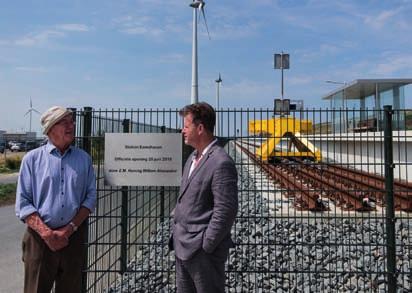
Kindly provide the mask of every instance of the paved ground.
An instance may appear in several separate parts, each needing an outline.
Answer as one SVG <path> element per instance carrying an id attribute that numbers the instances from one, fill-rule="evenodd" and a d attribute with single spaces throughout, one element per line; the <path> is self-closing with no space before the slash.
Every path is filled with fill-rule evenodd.
<path id="1" fill-rule="evenodd" d="M 14 173 L 8 174 L 0 174 L 0 184 L 16 183 L 17 181 L 18 176 L 18 172 Z"/>
<path id="2" fill-rule="evenodd" d="M 0 207 L 0 292 L 5 293 L 12 293 L 23 292 L 23 264 L 21 260 L 21 241 L 26 226 L 18 220 L 14 212 L 14 205 L 9 205 L 11 206 Z"/>

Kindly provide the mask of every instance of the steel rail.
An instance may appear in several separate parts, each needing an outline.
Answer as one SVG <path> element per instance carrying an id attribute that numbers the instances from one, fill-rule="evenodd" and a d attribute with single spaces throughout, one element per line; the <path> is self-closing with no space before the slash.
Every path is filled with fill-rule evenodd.
<path id="1" fill-rule="evenodd" d="M 298 183 L 295 177 L 284 171 L 280 170 L 274 166 L 264 162 L 253 153 L 238 143 L 236 143 L 239 148 L 243 151 L 258 165 L 273 179 L 278 182 L 284 187 L 286 188 L 291 195 L 295 195 L 295 207 L 298 209 L 307 209 L 313 211 L 324 211 L 328 209 L 325 206 L 319 202 L 320 197 L 318 192 L 311 190 L 302 188 L 303 183 Z"/>

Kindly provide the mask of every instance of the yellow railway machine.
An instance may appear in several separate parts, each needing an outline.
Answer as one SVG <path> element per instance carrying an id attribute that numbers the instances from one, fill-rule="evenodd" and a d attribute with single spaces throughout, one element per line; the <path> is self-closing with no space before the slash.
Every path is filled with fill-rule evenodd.
<path id="1" fill-rule="evenodd" d="M 308 120 L 303 120 L 287 117 L 281 117 L 268 120 L 255 120 L 249 121 L 249 132 L 254 135 L 268 137 L 268 139 L 257 149 L 255 154 L 265 161 L 271 158 L 280 157 L 292 157 L 311 158 L 318 162 L 322 159 L 321 153 L 304 135 L 312 132 L 312 121 Z M 276 149 L 276 147 L 285 137 L 288 142 L 287 151 L 282 148 Z"/>

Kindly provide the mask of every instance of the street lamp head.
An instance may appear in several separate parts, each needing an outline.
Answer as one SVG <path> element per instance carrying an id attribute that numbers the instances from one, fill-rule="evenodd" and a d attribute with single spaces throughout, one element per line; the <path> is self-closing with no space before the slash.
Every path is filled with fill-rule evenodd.
<path id="1" fill-rule="evenodd" d="M 332 84 L 336 84 L 347 85 L 347 83 L 346 82 L 342 82 L 330 80 L 327 80 L 324 82 Z"/>

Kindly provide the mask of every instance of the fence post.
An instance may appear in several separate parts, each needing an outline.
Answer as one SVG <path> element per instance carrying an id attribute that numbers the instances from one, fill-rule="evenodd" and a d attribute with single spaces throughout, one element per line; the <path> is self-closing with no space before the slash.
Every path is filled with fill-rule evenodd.
<path id="1" fill-rule="evenodd" d="M 160 202 L 160 222 L 162 223 L 164 222 L 164 218 L 165 202 L 165 188 L 166 187 L 162 186 L 160 188 L 160 197 L 161 195 Z M 161 133 L 165 133 L 166 126 L 161 126 Z"/>
<path id="2" fill-rule="evenodd" d="M 66 108 L 72 112 L 72 118 L 75 123 L 74 126 L 74 136 L 76 137 L 77 130 L 76 126 L 78 125 L 76 124 L 77 118 L 77 109 L 75 108 Z M 72 143 L 73 146 L 76 145 L 76 139 L 74 139 Z"/>
<path id="3" fill-rule="evenodd" d="M 92 126 L 92 107 L 83 107 L 83 126 L 82 133 L 83 131 L 82 142 L 82 149 L 91 155 L 91 150 L 90 141 Z M 84 238 L 86 241 L 83 248 L 85 257 L 84 258 L 82 272 L 82 285 L 81 283 L 82 292 L 87 292 L 87 277 L 88 257 L 89 229 L 89 223 L 87 218 L 84 223 L 85 227 L 86 225 Z M 70 108 L 73 112 L 73 118 L 76 122 L 76 108 Z"/>
<path id="4" fill-rule="evenodd" d="M 396 253 L 395 230 L 395 222 L 396 220 L 394 210 L 394 194 L 393 190 L 394 180 L 393 167 L 394 169 L 393 158 L 392 116 L 393 112 L 391 106 L 386 105 L 384 108 L 384 133 L 385 175 L 386 207 L 386 219 L 387 247 L 387 259 L 388 281 L 388 293 L 396 293 L 396 284 L 397 280 L 396 275 Z"/>
<path id="5" fill-rule="evenodd" d="M 82 147 L 87 153 L 91 154 L 91 141 L 90 136 L 91 138 L 92 122 L 92 107 L 84 107 L 83 109 L 84 113 L 83 114 L 84 118 L 83 123 L 83 136 Z"/>
<path id="6" fill-rule="evenodd" d="M 122 196 L 121 211 L 121 244 L 120 259 L 121 273 L 123 274 L 127 269 L 128 258 L 127 257 L 127 240 L 128 218 L 128 186 L 122 186 L 121 189 Z M 123 133 L 128 133 L 130 125 L 130 119 L 124 119 L 122 123 L 123 127 Z"/>

